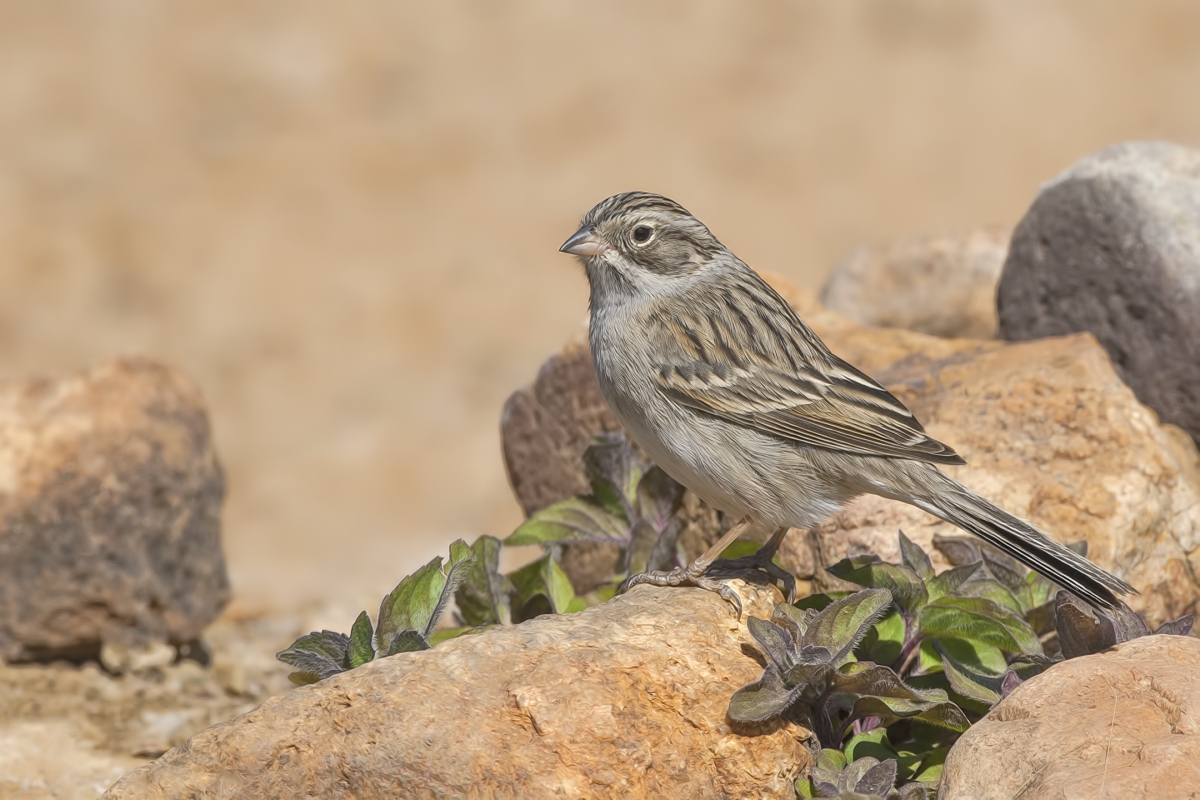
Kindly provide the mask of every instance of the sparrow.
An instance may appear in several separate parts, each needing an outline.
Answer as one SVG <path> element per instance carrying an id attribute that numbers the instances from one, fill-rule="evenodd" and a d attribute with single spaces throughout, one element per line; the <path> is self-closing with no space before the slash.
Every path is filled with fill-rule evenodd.
<path id="1" fill-rule="evenodd" d="M 612 196 L 593 207 L 559 250 L 579 258 L 590 286 L 590 345 L 602 394 L 626 432 L 667 473 L 712 506 L 739 520 L 706 552 L 685 568 L 630 576 L 621 589 L 644 583 L 660 586 L 695 585 L 721 594 L 741 612 L 740 600 L 727 584 L 707 574 L 723 550 L 753 525 L 774 531 L 755 556 L 738 561 L 784 581 L 790 602 L 795 581 L 770 561 L 790 528 L 808 529 L 822 522 L 855 497 L 869 493 L 909 503 L 976 536 L 1093 605 L 1113 609 L 1133 588 L 1029 524 L 995 505 L 938 470 L 938 466 L 966 463 L 953 449 L 929 436 L 914 415 L 879 383 L 834 354 L 777 292 L 677 202 L 653 193 L 631 192 Z"/>

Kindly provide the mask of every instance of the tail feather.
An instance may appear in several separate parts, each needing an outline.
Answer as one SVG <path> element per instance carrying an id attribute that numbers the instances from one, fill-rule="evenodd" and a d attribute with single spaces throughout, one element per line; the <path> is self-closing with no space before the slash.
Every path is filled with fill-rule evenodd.
<path id="1" fill-rule="evenodd" d="M 944 483 L 926 497 L 909 499 L 912 504 L 982 539 L 1063 588 L 1098 607 L 1118 608 L 1121 604 L 1116 595 L 1137 594 L 1134 588 L 1053 539 L 1032 525 L 1008 513 L 939 472 L 936 473 Z"/>

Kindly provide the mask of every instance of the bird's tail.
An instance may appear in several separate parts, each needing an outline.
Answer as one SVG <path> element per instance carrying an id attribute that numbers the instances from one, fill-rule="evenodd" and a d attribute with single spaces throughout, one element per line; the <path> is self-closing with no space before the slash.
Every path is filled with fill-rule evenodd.
<path id="1" fill-rule="evenodd" d="M 929 469 L 938 479 L 933 490 L 906 499 L 912 504 L 982 539 L 1073 594 L 1098 607 L 1116 608 L 1120 605 L 1116 595 L 1137 594 L 1134 588 L 1053 539 L 1029 523 L 1010 514 L 935 469 Z"/>

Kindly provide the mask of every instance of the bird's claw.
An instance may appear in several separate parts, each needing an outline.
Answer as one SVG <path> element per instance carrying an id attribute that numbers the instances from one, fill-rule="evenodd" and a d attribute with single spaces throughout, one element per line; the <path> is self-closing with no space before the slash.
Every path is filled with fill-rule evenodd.
<path id="1" fill-rule="evenodd" d="M 719 559 L 712 564 L 710 571 L 726 576 L 734 574 L 744 574 L 748 572 L 759 572 L 764 573 L 773 581 L 782 583 L 786 602 L 790 604 L 794 602 L 796 597 L 796 580 L 793 574 L 774 563 L 773 559 L 774 553 L 761 550 L 754 554 L 732 559 Z"/>
<path id="2" fill-rule="evenodd" d="M 734 606 L 737 618 L 740 622 L 743 608 L 740 598 L 730 585 L 721 580 L 706 577 L 707 565 L 694 563 L 686 567 L 682 567 L 667 571 L 654 571 L 628 576 L 618 588 L 618 594 L 624 593 L 635 586 L 644 584 L 662 587 L 688 585 L 692 585 L 702 589 L 716 593 Z"/>

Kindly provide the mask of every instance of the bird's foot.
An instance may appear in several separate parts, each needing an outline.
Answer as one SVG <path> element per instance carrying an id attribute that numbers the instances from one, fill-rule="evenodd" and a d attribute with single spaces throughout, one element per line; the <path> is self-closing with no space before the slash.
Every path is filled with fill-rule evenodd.
<path id="1" fill-rule="evenodd" d="M 688 566 L 666 571 L 653 571 L 629 576 L 619 587 L 618 594 L 624 593 L 634 586 L 645 584 L 662 587 L 690 585 L 714 592 L 733 605 L 739 621 L 742 614 L 742 602 L 736 592 L 725 582 L 706 576 L 708 564 L 700 559 Z"/>
<path id="2" fill-rule="evenodd" d="M 774 586 L 781 583 L 786 602 L 790 604 L 794 602 L 796 595 L 796 580 L 793 574 L 774 563 L 773 558 L 777 548 L 764 547 L 754 554 L 732 559 L 719 559 L 714 561 L 709 571 L 725 578 L 740 574 L 753 573 L 765 574 Z"/>

